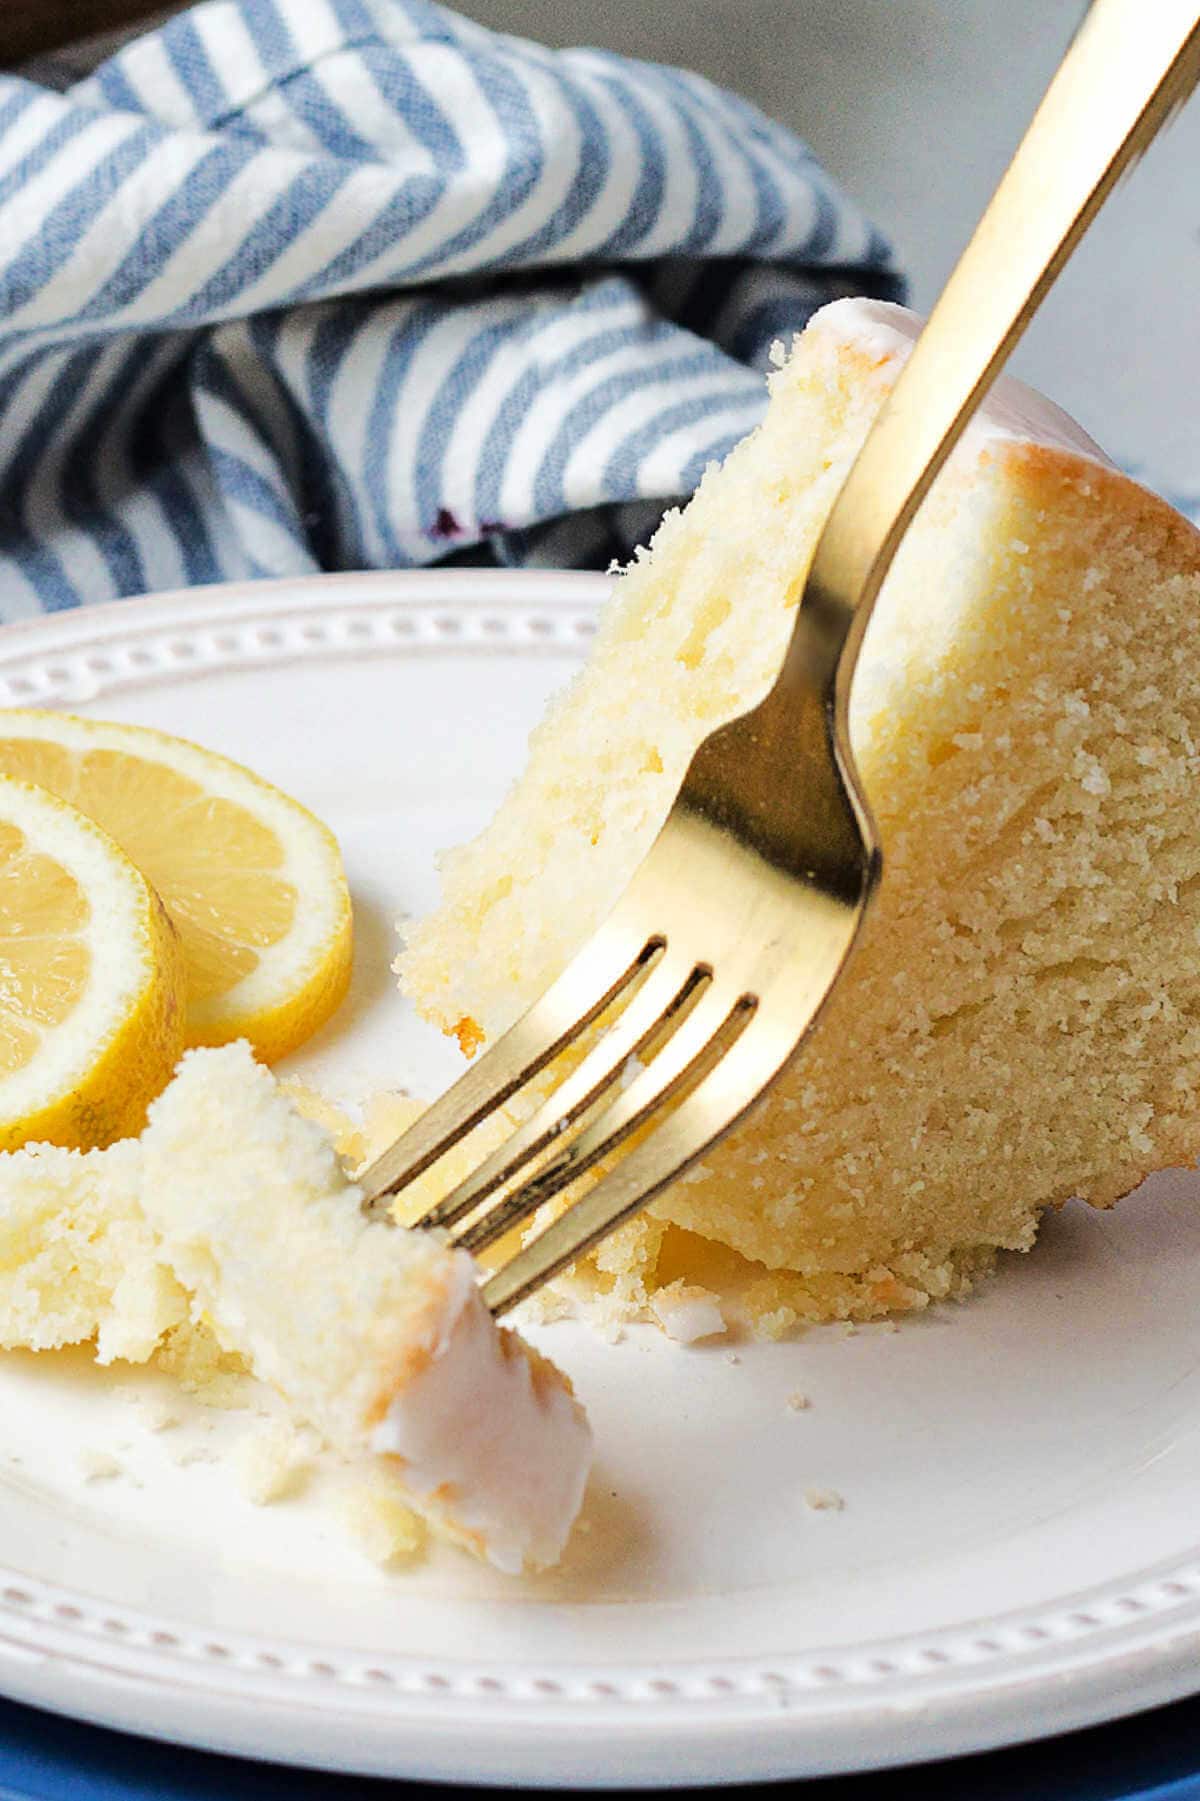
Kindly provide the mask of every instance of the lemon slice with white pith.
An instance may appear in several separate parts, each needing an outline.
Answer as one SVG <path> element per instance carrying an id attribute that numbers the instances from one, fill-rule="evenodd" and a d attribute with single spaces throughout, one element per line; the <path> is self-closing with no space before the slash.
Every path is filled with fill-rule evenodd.
<path id="1" fill-rule="evenodd" d="M 0 773 L 39 785 L 74 805 L 109 834 L 156 889 L 179 936 L 186 974 L 186 1039 L 189 1044 L 218 1044 L 245 1036 L 262 1059 L 273 1062 L 305 1040 L 332 1014 L 348 987 L 352 955 L 351 906 L 338 846 L 325 826 L 291 797 L 225 757 L 155 730 L 55 713 L 13 709 L 0 711 Z"/>

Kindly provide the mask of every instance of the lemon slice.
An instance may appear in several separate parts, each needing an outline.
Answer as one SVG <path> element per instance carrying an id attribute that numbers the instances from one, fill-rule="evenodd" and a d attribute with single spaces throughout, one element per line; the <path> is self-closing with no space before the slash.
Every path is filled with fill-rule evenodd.
<path id="1" fill-rule="evenodd" d="M 0 772 L 40 785 L 73 804 L 111 835 L 157 890 L 179 935 L 187 978 L 186 1043 L 216 1045 L 245 1036 L 262 1059 L 273 1062 L 301 1043 L 326 1020 L 346 993 L 352 958 L 351 907 L 339 850 L 329 830 L 298 803 L 230 759 L 154 730 L 41 711 L 0 709 Z"/>
<path id="2" fill-rule="evenodd" d="M 183 1049 L 185 976 L 178 939 L 153 888 L 112 840 L 79 812 L 43 791 L 0 776 L 0 1148 L 8 1151 L 32 1140 L 89 1149 L 141 1130 L 147 1106 L 164 1087 Z"/>

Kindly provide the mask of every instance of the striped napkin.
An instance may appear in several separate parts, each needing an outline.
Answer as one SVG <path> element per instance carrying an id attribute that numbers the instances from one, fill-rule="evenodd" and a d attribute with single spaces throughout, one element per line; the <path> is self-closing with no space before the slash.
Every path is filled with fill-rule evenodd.
<path id="1" fill-rule="evenodd" d="M 558 52 L 494 33 L 424 0 L 211 0 L 130 44 L 62 92 L 46 77 L 0 76 L 0 619 L 198 582 L 459 560 L 601 566 L 627 552 L 761 416 L 767 351 L 841 293 L 899 294 L 888 247 L 792 134 L 697 75 L 586 49 Z"/>

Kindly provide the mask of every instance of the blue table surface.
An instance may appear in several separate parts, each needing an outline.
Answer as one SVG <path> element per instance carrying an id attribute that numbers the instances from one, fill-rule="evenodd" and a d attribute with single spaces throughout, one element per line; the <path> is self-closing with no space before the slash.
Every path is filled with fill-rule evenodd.
<path id="1" fill-rule="evenodd" d="M 821 1779 L 808 1783 L 702 1792 L 734 1798 L 773 1797 L 789 1786 L 809 1801 L 1021 1801 L 1200 1801 L 1200 1702 L 1197 1698 L 1117 1723 L 1050 1741 L 945 1763 L 864 1776 Z M 411 1801 L 490 1793 L 290 1770 L 151 1743 L 0 1700 L 0 1801 L 243 1801 Z"/>

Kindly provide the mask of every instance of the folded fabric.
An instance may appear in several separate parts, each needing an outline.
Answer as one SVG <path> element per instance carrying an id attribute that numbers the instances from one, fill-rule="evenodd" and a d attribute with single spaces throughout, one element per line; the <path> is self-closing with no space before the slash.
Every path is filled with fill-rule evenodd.
<path id="1" fill-rule="evenodd" d="M 899 293 L 888 247 L 791 133 L 698 76 L 593 50 L 552 51 L 489 31 L 423 0 L 211 0 L 130 44 L 65 94 L 20 76 L 0 77 L 0 618 L 198 582 L 344 568 L 417 566 L 448 557 L 601 565 L 622 554 L 759 418 L 768 347 L 843 292 Z"/>

